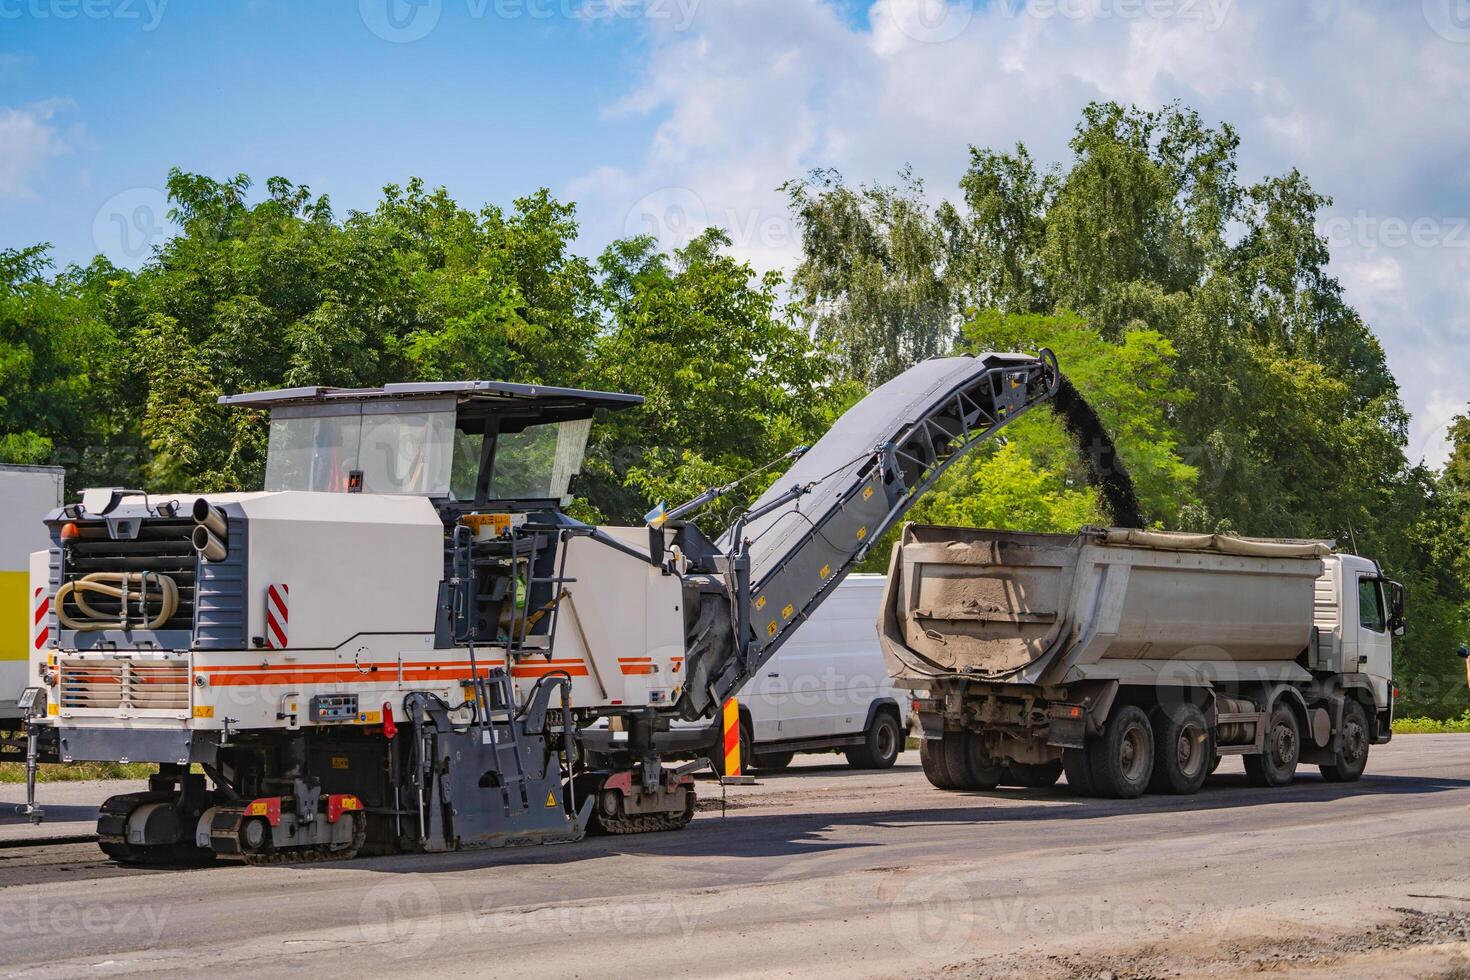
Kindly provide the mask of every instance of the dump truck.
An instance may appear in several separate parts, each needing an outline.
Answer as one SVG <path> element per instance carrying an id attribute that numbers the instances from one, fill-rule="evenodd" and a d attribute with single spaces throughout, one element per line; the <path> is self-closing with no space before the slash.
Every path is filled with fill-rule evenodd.
<path id="1" fill-rule="evenodd" d="M 924 771 L 932 784 L 946 790 L 991 789 L 1001 784 L 1047 787 L 1063 776 L 1075 793 L 1128 799 L 1149 792 L 1194 794 L 1225 755 L 1241 755 L 1250 784 L 1267 787 L 1288 785 L 1300 763 L 1316 765 L 1328 781 L 1354 781 L 1363 773 L 1371 746 L 1391 740 L 1393 715 L 1392 638 L 1404 632 L 1403 589 L 1368 558 L 1336 552 L 1327 541 L 1273 540 L 1115 528 L 1087 528 L 1073 535 L 907 525 L 894 548 L 879 637 L 898 686 L 915 691 Z"/>
<path id="2" fill-rule="evenodd" d="M 264 487 L 243 494 L 147 493 L 134 488 L 92 488 L 46 518 L 49 546 L 31 557 L 32 591 L 38 599 L 30 692 L 34 728 L 52 732 L 62 759 L 158 763 L 147 790 L 107 799 L 96 824 L 101 850 L 119 862 L 326 860 L 366 853 L 436 851 L 678 829 L 694 815 L 693 765 L 666 766 L 663 760 L 708 747 L 708 730 L 673 723 L 709 718 L 780 649 L 882 536 L 954 461 L 1042 403 L 1060 411 L 1091 472 L 1110 471 L 1111 446 L 1049 352 L 974 354 L 926 360 L 882 385 L 842 415 L 819 441 L 790 451 L 784 473 L 713 540 L 690 518 L 744 484 L 737 480 L 676 507 L 656 506 L 641 527 L 588 526 L 565 513 L 595 415 L 635 409 L 641 396 L 490 381 L 401 383 L 368 389 L 313 387 L 225 396 L 227 407 L 270 412 Z"/>

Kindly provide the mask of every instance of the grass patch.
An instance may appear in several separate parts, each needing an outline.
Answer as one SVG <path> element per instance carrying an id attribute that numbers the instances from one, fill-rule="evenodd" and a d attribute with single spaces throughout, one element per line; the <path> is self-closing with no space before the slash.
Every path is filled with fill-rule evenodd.
<path id="1" fill-rule="evenodd" d="M 41 783 L 99 780 L 143 780 L 157 772 L 157 764 L 143 763 L 79 762 L 76 763 L 50 764 L 39 766 L 37 778 Z M 26 764 L 18 762 L 0 762 L 0 783 L 25 783 Z"/>
<path id="2" fill-rule="evenodd" d="M 1424 717 L 1394 719 L 1393 730 L 1395 734 L 1431 734 L 1454 733 L 1470 733 L 1470 710 L 1468 710 L 1460 718 L 1443 720 Z"/>

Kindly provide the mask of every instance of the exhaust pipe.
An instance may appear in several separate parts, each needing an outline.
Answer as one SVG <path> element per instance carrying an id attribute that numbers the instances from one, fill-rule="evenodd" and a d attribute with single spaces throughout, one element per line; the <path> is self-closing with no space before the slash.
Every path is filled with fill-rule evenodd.
<path id="1" fill-rule="evenodd" d="M 195 550 L 207 560 L 213 562 L 223 561 L 228 555 L 228 522 L 222 510 L 212 505 L 202 497 L 194 502 L 192 513 L 196 526 L 192 535 L 192 543 Z"/>
<path id="2" fill-rule="evenodd" d="M 195 550 L 207 560 L 211 562 L 221 562 L 228 556 L 228 549 L 226 543 L 219 538 L 206 526 L 201 524 L 194 529 L 192 537 L 192 543 Z"/>

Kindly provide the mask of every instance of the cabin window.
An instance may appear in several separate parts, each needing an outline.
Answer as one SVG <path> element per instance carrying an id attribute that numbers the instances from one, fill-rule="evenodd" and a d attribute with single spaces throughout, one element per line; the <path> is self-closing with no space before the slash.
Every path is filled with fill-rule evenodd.
<path id="1" fill-rule="evenodd" d="M 1362 628 L 1379 633 L 1386 632 L 1385 619 L 1380 588 L 1377 579 L 1361 578 L 1358 586 L 1359 621 Z"/>

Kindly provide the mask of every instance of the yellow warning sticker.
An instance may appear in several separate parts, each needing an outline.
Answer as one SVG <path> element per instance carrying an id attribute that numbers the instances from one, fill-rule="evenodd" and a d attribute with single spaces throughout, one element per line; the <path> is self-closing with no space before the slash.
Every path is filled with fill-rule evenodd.
<path id="1" fill-rule="evenodd" d="M 57 716 L 59 713 L 59 705 L 53 703 L 48 705 L 48 716 Z"/>
<path id="2" fill-rule="evenodd" d="M 830 575 L 830 564 L 825 564 L 819 572 L 819 576 L 824 579 Z"/>
<path id="3" fill-rule="evenodd" d="M 766 604 L 766 597 L 762 595 L 757 598 L 755 605 L 758 610 L 763 609 Z"/>
<path id="4" fill-rule="evenodd" d="M 788 619 L 794 614 L 794 606 L 788 603 L 782 610 L 782 618 Z"/>
<path id="5" fill-rule="evenodd" d="M 856 533 L 856 538 L 860 541 L 864 540 L 867 534 L 867 529 L 865 526 L 859 528 Z"/>
<path id="6" fill-rule="evenodd" d="M 778 626 L 775 621 L 771 621 L 768 626 L 767 630 L 768 636 L 775 636 L 778 631 Z"/>
<path id="7" fill-rule="evenodd" d="M 874 492 L 874 486 L 870 485 L 864 488 L 863 499 L 866 500 L 871 499 Z"/>
<path id="8" fill-rule="evenodd" d="M 333 756 L 331 759 L 331 767 L 335 770 L 346 770 L 350 768 L 350 762 L 349 757 L 341 756 Z"/>
<path id="9" fill-rule="evenodd" d="M 557 808 L 558 805 L 553 791 L 549 791 L 545 806 L 547 808 Z"/>
<path id="10" fill-rule="evenodd" d="M 206 719 L 214 717 L 214 706 L 210 705 L 196 705 L 193 709 L 193 717 L 198 718 Z"/>

